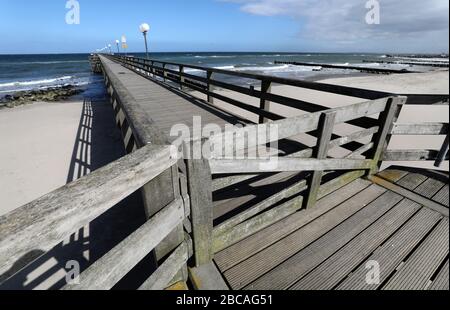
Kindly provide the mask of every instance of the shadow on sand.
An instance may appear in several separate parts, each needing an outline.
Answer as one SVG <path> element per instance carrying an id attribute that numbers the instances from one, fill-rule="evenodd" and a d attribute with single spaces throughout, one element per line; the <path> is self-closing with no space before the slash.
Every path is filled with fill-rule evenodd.
<path id="1" fill-rule="evenodd" d="M 66 284 L 66 274 L 72 267 L 66 264 L 70 261 L 77 261 L 82 272 L 145 222 L 145 213 L 140 193 L 135 193 L 96 219 L 87 226 L 81 228 L 68 239 L 46 253 L 36 249 L 25 255 L 15 263 L 12 268 L 0 276 L 0 290 L 60 289 Z M 84 100 L 82 112 L 77 135 L 74 145 L 72 158 L 67 179 L 67 184 L 88 174 L 93 171 L 106 165 L 125 155 L 125 151 L 120 131 L 115 125 L 115 116 L 104 91 Z M 123 281 L 116 286 L 117 289 L 135 289 L 153 270 L 153 259 L 151 255 L 139 264 Z"/>

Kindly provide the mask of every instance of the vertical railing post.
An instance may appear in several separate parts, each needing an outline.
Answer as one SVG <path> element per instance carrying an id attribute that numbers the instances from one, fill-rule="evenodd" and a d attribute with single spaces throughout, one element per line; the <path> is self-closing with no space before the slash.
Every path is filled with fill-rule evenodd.
<path id="1" fill-rule="evenodd" d="M 328 152 L 331 139 L 335 122 L 336 115 L 336 111 L 328 111 L 322 113 L 319 124 L 317 145 L 313 153 L 313 158 L 322 159 L 326 159 Z M 308 209 L 313 208 L 316 204 L 318 197 L 319 190 L 321 185 L 323 175 L 323 171 L 314 171 L 311 176 L 309 180 L 309 187 L 307 192 L 307 196 L 305 200 L 305 207 Z"/>
<path id="2" fill-rule="evenodd" d="M 180 65 L 179 67 L 180 81 L 180 90 L 183 90 L 183 84 L 185 81 L 185 79 L 183 75 L 184 73 L 184 66 Z"/>
<path id="3" fill-rule="evenodd" d="M 147 73 L 148 76 L 151 76 L 151 69 L 149 61 L 146 60 L 146 64 L 145 69 Z"/>
<path id="4" fill-rule="evenodd" d="M 152 74 L 153 79 L 155 76 L 154 61 L 151 61 L 151 66 L 150 70 Z"/>
<path id="5" fill-rule="evenodd" d="M 209 94 L 212 92 L 213 92 L 213 87 L 210 82 L 212 78 L 213 74 L 213 72 L 209 70 L 207 72 L 207 99 L 208 103 L 213 104 L 214 104 L 214 97 Z"/>
<path id="6" fill-rule="evenodd" d="M 163 63 L 163 79 L 165 83 L 167 79 L 166 64 L 166 63 Z"/>
<path id="7" fill-rule="evenodd" d="M 442 163 L 445 159 L 449 151 L 449 133 L 447 133 L 446 137 L 440 150 L 435 161 L 434 166 L 438 168 L 440 167 Z"/>
<path id="8" fill-rule="evenodd" d="M 271 91 L 271 81 L 265 80 L 264 79 L 261 83 L 261 97 L 262 95 L 260 102 L 260 109 L 264 111 L 269 111 L 270 109 L 270 102 L 263 98 L 263 96 Z M 260 115 L 259 118 L 259 122 L 260 124 L 265 123 L 269 120 L 262 115 Z"/>
<path id="9" fill-rule="evenodd" d="M 201 159 L 196 158 L 197 150 L 203 150 L 204 145 L 209 142 L 202 140 L 197 140 L 184 145 L 186 162 L 188 187 L 191 204 L 191 218 L 192 224 L 193 244 L 195 263 L 197 267 L 211 262 L 213 258 L 212 242 L 213 224 L 212 178 L 208 159 L 201 155 Z"/>
<path id="10" fill-rule="evenodd" d="M 368 175 L 373 175 L 378 173 L 384 152 L 387 150 L 390 140 L 393 127 L 395 122 L 398 118 L 401 110 L 402 105 L 407 101 L 407 97 L 393 97 L 387 99 L 385 111 L 380 114 L 379 119 L 380 126 L 379 127 L 379 131 L 374 135 L 373 140 L 374 148 L 372 152 L 367 157 L 373 160 L 372 167 L 368 173 Z"/>

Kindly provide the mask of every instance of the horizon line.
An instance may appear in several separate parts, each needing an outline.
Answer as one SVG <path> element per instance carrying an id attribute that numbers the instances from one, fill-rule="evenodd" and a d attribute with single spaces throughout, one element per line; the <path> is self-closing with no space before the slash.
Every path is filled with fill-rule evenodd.
<path id="1" fill-rule="evenodd" d="M 149 52 L 149 54 L 173 54 L 180 53 L 178 54 L 201 53 L 265 53 L 276 54 L 274 53 L 283 54 L 346 54 L 382 54 L 405 55 L 411 54 L 424 55 L 447 55 L 450 53 L 448 51 L 444 52 L 402 52 L 398 53 L 394 52 L 363 52 L 359 51 L 337 52 L 301 51 L 303 52 L 297 51 L 252 51 L 249 50 L 245 51 L 169 51 L 153 52 Z M 44 55 L 74 55 L 93 54 L 100 53 L 93 51 L 88 52 L 76 52 L 72 53 L 62 52 L 35 53 L 0 53 L 0 56 L 11 56 Z M 120 54 L 145 54 L 145 51 L 128 51 L 126 52 L 120 52 Z M 105 54 L 110 54 L 108 53 L 102 53 Z"/>

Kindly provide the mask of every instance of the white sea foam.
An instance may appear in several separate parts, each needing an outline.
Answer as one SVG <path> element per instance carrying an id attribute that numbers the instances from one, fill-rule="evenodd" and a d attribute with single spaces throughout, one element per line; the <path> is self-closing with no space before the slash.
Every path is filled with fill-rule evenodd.
<path id="1" fill-rule="evenodd" d="M 218 69 L 228 70 L 240 72 L 245 71 L 261 72 L 268 73 L 273 73 L 280 72 L 278 73 L 291 72 L 303 72 L 308 71 L 319 70 L 322 68 L 320 67 L 298 66 L 296 65 L 289 65 L 285 64 L 287 65 L 273 66 L 247 66 L 239 67 L 231 66 L 215 67 Z"/>
<path id="2" fill-rule="evenodd" d="M 228 65 L 230 66 L 220 66 L 214 67 L 215 69 L 226 70 L 232 70 L 236 69 L 236 67 L 232 65 Z"/>
<path id="3" fill-rule="evenodd" d="M 33 88 L 31 84 L 26 87 L 17 86 L 21 88 L 19 88 L 2 90 L 0 90 L 0 94 L 9 94 L 21 91 L 43 90 L 44 90 L 55 87 L 62 87 L 69 84 L 65 83 L 62 84 L 34 87 Z M 81 81 L 71 83 L 72 85 L 77 86 L 85 86 L 92 83 L 89 81 L 83 80 L 79 80 Z"/>
<path id="4" fill-rule="evenodd" d="M 52 84 L 52 83 L 64 81 L 72 79 L 72 76 L 64 76 L 59 78 L 49 79 L 38 80 L 28 81 L 19 81 L 11 82 L 0 84 L 0 87 L 13 87 L 28 86 L 35 85 Z"/>
<path id="5" fill-rule="evenodd" d="M 205 56 L 201 55 L 197 55 L 193 57 L 196 58 L 200 59 L 215 58 L 235 58 L 238 56 L 226 55 L 211 55 Z"/>

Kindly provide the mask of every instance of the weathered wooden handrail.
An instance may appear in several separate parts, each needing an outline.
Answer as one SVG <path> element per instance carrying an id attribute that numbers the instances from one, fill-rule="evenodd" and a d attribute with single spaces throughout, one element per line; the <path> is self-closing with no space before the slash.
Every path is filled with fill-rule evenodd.
<path id="1" fill-rule="evenodd" d="M 0 217 L 0 274 L 5 272 L 12 267 L 17 260 L 33 250 L 48 251 L 80 228 L 85 226 L 122 200 L 177 163 L 177 155 L 172 146 L 159 146 L 149 145 L 102 168 L 39 199 Z M 179 199 L 172 206 L 162 211 L 165 216 L 156 217 L 124 242 L 123 247 L 118 247 L 106 257 L 112 257 L 126 249 L 129 241 L 139 236 L 150 224 L 152 229 L 162 230 L 161 235 L 151 237 L 154 243 L 149 245 L 156 245 L 165 235 L 165 231 L 170 234 L 176 221 L 177 225 L 184 218 L 185 212 Z M 109 273 L 96 274 L 95 281 L 99 283 L 108 283 Z M 117 267 L 110 266 L 112 271 L 119 269 L 122 276 L 125 269 L 122 261 L 114 261 Z M 93 284 L 87 281 L 85 285 Z"/>
<path id="2" fill-rule="evenodd" d="M 210 160 L 211 171 L 213 174 L 236 173 L 261 173 L 280 172 L 321 171 L 332 170 L 336 171 L 343 170 L 359 170 L 370 169 L 373 162 L 374 161 L 369 159 L 365 160 L 357 159 L 321 159 L 287 158 L 278 158 L 274 159 L 214 159 Z"/>
<path id="3" fill-rule="evenodd" d="M 107 290 L 111 289 L 131 270 L 143 259 L 178 225 L 184 220 L 185 213 L 183 201 L 180 197 L 171 204 L 158 213 L 128 237 L 92 265 L 80 275 L 79 284 L 69 284 L 63 289 L 70 290 Z M 186 248 L 184 253 L 179 253 L 182 258 L 185 264 L 189 256 Z M 166 286 L 175 274 L 162 285 Z"/>

